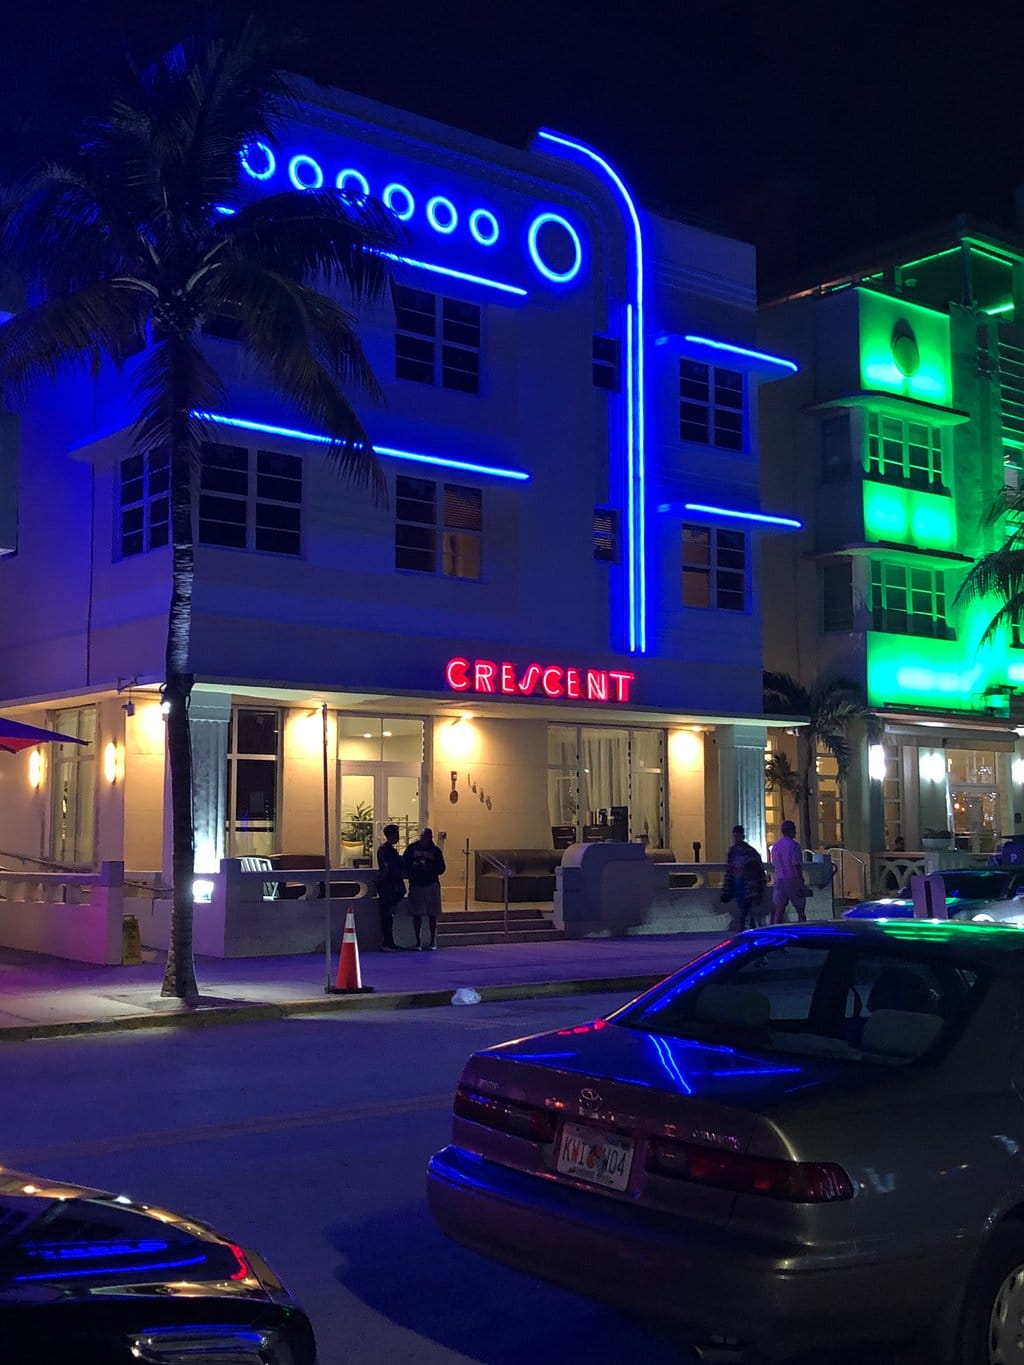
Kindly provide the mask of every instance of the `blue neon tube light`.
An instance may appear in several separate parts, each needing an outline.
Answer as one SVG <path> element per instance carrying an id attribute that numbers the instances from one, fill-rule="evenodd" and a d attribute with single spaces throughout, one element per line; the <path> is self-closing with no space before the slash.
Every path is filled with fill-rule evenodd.
<path id="1" fill-rule="evenodd" d="M 774 356 L 767 353 L 696 335 L 685 335 L 683 340 L 689 343 L 708 347 L 785 368 L 794 373 L 800 371 L 797 363 L 785 358 Z"/>
<path id="2" fill-rule="evenodd" d="M 749 512 L 709 505 L 688 502 L 683 504 L 683 510 L 688 511 L 773 525 L 785 526 L 794 529 L 803 529 L 803 523 L 797 519 L 761 513 Z"/>
<path id="3" fill-rule="evenodd" d="M 627 484 L 632 490 L 631 511 L 627 518 L 629 547 L 627 559 L 628 641 L 630 652 L 643 654 L 647 652 L 646 624 L 645 371 L 644 261 L 641 223 L 635 202 L 622 179 L 606 159 L 586 144 L 545 129 L 539 129 L 538 138 L 586 159 L 596 166 L 611 183 L 624 205 L 625 217 L 633 239 L 633 271 L 634 297 L 632 307 L 627 309 L 627 356 L 632 362 L 627 367 L 627 441 L 626 464 Z"/>
<path id="4" fill-rule="evenodd" d="M 517 481 L 528 481 L 532 478 L 528 472 L 486 465 L 480 463 L 433 455 L 375 444 L 373 448 L 379 455 L 403 461 L 432 465 Z M 277 436 L 322 445 L 334 445 L 332 439 L 324 435 L 202 410 L 194 410 L 190 415 L 195 419 L 218 425 Z"/>
<path id="5" fill-rule="evenodd" d="M 477 285 L 493 289 L 519 297 L 527 297 L 529 293 L 526 289 L 503 282 L 393 253 L 383 252 L 385 258 L 410 267 L 465 281 Z"/>

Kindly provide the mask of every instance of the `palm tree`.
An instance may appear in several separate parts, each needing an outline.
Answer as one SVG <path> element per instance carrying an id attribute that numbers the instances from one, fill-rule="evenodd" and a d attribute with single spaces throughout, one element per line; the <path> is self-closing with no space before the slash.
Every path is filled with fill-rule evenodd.
<path id="1" fill-rule="evenodd" d="M 1006 517 L 1003 543 L 977 560 L 966 575 L 954 599 L 956 606 L 989 599 L 995 608 L 979 643 L 987 643 L 1003 629 L 1017 625 L 1024 621 L 1024 488 L 1006 487 L 1001 491 L 985 518 L 985 525 L 996 525 Z"/>
<path id="2" fill-rule="evenodd" d="M 781 818 L 786 820 L 785 798 L 788 794 L 799 800 L 803 791 L 798 774 L 793 768 L 786 754 L 777 751 L 765 760 L 765 782 L 767 791 L 779 791 L 780 800 Z"/>
<path id="3" fill-rule="evenodd" d="M 240 153 L 255 136 L 271 137 L 285 115 L 298 109 L 289 81 L 279 70 L 281 44 L 251 18 L 218 35 L 191 34 L 149 66 L 126 60 L 123 74 L 103 110 L 81 121 L 64 157 L 38 166 L 6 188 L 0 207 L 0 258 L 22 284 L 26 306 L 0 328 L 0 392 L 11 407 L 22 404 L 39 379 L 54 379 L 70 364 L 124 363 L 147 332 L 153 343 L 138 364 L 132 450 L 166 449 L 169 458 L 172 538 L 170 601 L 164 680 L 172 803 L 173 913 L 163 994 L 189 998 L 197 994 L 192 945 L 193 872 L 192 769 L 188 708 L 194 678 L 190 653 L 194 490 L 201 443 L 209 428 L 195 414 L 216 409 L 223 385 L 199 341 L 202 325 L 216 316 L 232 319 L 244 352 L 264 384 L 282 394 L 309 423 L 333 439 L 324 449 L 335 471 L 381 495 L 383 482 L 376 456 L 345 392 L 354 386 L 376 396 L 377 387 L 342 295 L 354 306 L 383 294 L 389 283 L 390 220 L 381 206 L 332 191 L 291 191 L 239 205 Z"/>
<path id="4" fill-rule="evenodd" d="M 843 678 L 814 683 L 809 689 L 788 674 L 766 671 L 763 680 L 765 713 L 788 715 L 807 719 L 807 723 L 797 729 L 797 772 L 804 838 L 807 842 L 816 837 L 817 824 L 811 822 L 811 797 L 817 752 L 821 746 L 834 758 L 839 778 L 846 777 L 850 764 L 849 732 L 856 723 L 863 722 L 872 736 L 877 730 L 877 723 L 856 681 Z"/>

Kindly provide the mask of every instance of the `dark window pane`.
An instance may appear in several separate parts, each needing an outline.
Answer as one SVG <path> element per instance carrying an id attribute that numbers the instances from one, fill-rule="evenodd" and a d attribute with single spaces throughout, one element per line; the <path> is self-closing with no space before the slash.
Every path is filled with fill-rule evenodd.
<path id="1" fill-rule="evenodd" d="M 142 454 L 125 458 L 121 462 L 121 476 L 122 482 L 142 478 L 144 467 L 144 460 Z"/>
<path id="2" fill-rule="evenodd" d="M 279 719 L 277 711 L 242 708 L 237 711 L 237 724 L 235 752 L 241 754 L 276 755 L 278 751 L 278 731 Z"/>
<path id="3" fill-rule="evenodd" d="M 202 448 L 201 457 L 203 465 L 243 471 L 248 471 L 248 461 L 249 453 L 247 448 L 218 443 L 205 443 Z"/>
<path id="4" fill-rule="evenodd" d="M 593 358 L 595 362 L 601 362 L 614 365 L 618 363 L 618 341 L 614 338 L 594 334 L 593 341 Z"/>
<path id="5" fill-rule="evenodd" d="M 428 363 L 406 359 L 396 355 L 396 365 L 395 370 L 396 378 L 410 380 L 421 383 L 434 384 L 434 368 L 432 360 Z"/>
<path id="6" fill-rule="evenodd" d="M 123 535 L 121 541 L 121 555 L 125 557 L 143 552 L 143 536 L 141 531 L 127 535 Z"/>
<path id="7" fill-rule="evenodd" d="M 298 532 L 300 528 L 301 513 L 298 507 L 268 503 L 256 503 L 256 527 L 264 529 L 283 529 Z"/>
<path id="8" fill-rule="evenodd" d="M 277 761 L 238 759 L 235 765 L 236 788 L 235 803 L 235 819 L 243 829 L 247 826 L 265 827 L 276 823 L 277 803 Z"/>
<path id="9" fill-rule="evenodd" d="M 684 359 L 680 363 L 680 382 L 687 381 L 700 386 L 707 397 L 709 382 L 709 366 L 703 363 Z"/>
<path id="10" fill-rule="evenodd" d="M 301 553 L 301 541 L 299 533 L 291 531 L 265 528 L 257 526 L 254 535 L 254 544 L 257 551 L 268 553 L 286 554 L 296 556 Z"/>
<path id="11" fill-rule="evenodd" d="M 412 289 L 404 286 L 396 286 L 394 293 L 396 309 L 396 326 L 401 331 L 413 332 L 423 335 L 433 337 L 435 332 L 436 296 L 429 292 Z"/>
<path id="12" fill-rule="evenodd" d="M 199 537 L 200 543 L 217 546 L 245 549 L 246 544 L 245 526 L 236 526 L 216 521 L 208 521 L 200 517 L 199 526 Z"/>
<path id="13" fill-rule="evenodd" d="M 302 497 L 302 491 L 301 482 L 291 478 L 258 475 L 256 485 L 256 494 L 259 499 L 265 499 L 296 504 L 301 503 Z"/>
<path id="14" fill-rule="evenodd" d="M 302 461 L 300 457 L 262 450 L 257 452 L 257 472 L 261 475 L 267 475 L 294 480 L 301 482 L 302 474 Z"/>
<path id="15" fill-rule="evenodd" d="M 246 502 L 240 499 L 227 498 L 204 493 L 200 498 L 200 516 L 207 519 L 220 520 L 245 527 L 246 519 Z"/>
<path id="16" fill-rule="evenodd" d="M 153 549 L 165 546 L 169 543 L 169 528 L 168 523 L 164 522 L 157 525 L 152 526 L 150 533 L 150 548 Z"/>
<path id="17" fill-rule="evenodd" d="M 122 511 L 121 520 L 122 534 L 128 534 L 142 530 L 144 522 L 144 507 L 140 505 Z"/>

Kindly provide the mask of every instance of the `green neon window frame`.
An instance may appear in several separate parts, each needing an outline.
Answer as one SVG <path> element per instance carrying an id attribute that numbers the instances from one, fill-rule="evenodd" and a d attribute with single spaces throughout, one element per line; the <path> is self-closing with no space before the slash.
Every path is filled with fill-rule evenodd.
<path id="1" fill-rule="evenodd" d="M 946 620 L 946 597 L 943 571 L 875 559 L 871 565 L 871 600 L 872 626 L 874 630 L 888 633 L 942 639 L 953 639 L 956 635 Z"/>
<path id="2" fill-rule="evenodd" d="M 866 424 L 866 470 L 869 475 L 886 481 L 897 482 L 922 491 L 948 491 L 944 480 L 942 439 L 940 430 L 922 423 L 870 411 Z"/>

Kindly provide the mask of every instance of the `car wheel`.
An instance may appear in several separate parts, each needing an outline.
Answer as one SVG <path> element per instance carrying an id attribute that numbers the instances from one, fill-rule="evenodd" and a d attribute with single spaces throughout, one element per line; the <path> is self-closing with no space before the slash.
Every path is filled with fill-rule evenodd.
<path id="1" fill-rule="evenodd" d="M 955 1365 L 1022 1365 L 1024 1361 L 1024 1224 L 1009 1222 L 998 1228 L 982 1254 L 968 1289 L 964 1305 L 960 1346 Z"/>

